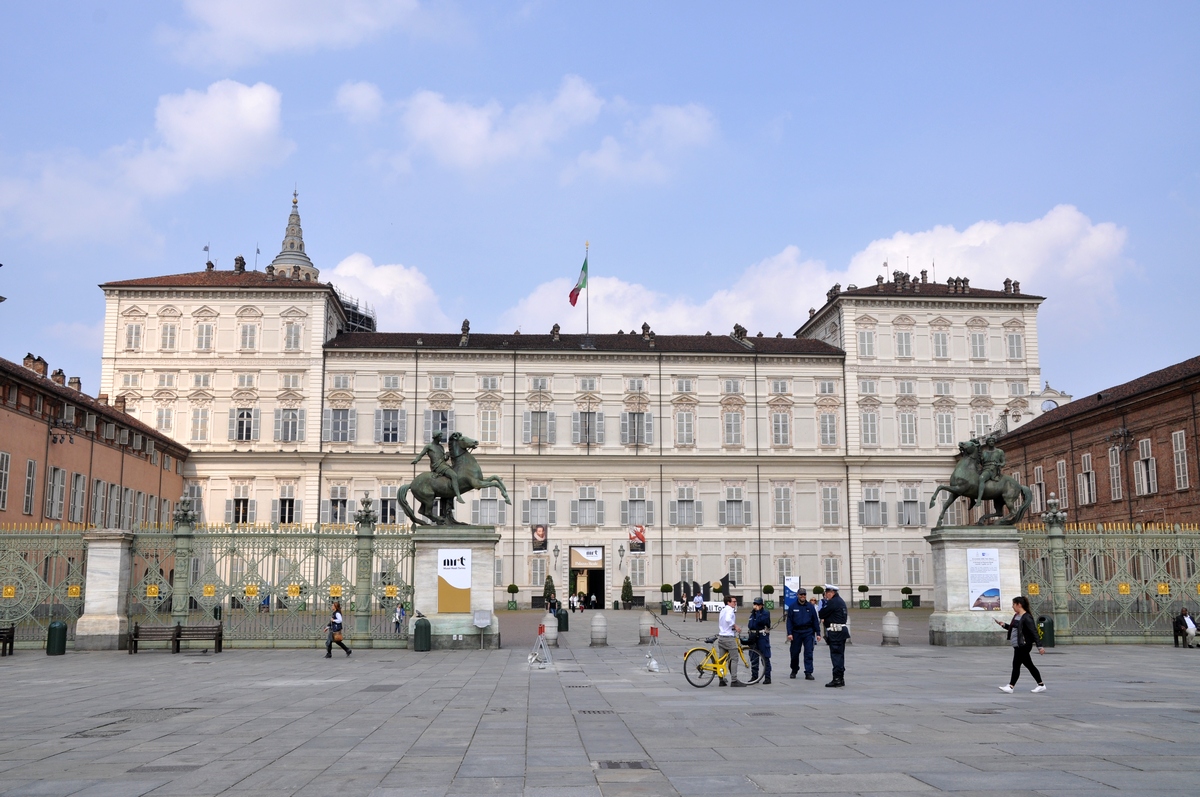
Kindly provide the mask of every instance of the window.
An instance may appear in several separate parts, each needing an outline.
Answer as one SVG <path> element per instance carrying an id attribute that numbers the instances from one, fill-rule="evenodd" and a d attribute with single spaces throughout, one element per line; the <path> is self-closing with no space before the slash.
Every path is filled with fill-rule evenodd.
<path id="1" fill-rule="evenodd" d="M 375 428 L 374 441 L 379 443 L 392 444 L 406 442 L 406 411 L 402 409 L 381 409 L 375 411 Z"/>
<path id="2" fill-rule="evenodd" d="M 134 509 L 135 491 L 131 488 L 124 489 L 121 507 L 120 527 L 125 530 L 132 530 L 134 515 Z"/>
<path id="3" fill-rule="evenodd" d="M 898 506 L 899 524 L 903 526 L 924 526 L 926 522 L 926 505 L 921 499 L 919 485 L 903 485 L 901 489 L 902 493 L 902 499 Z"/>
<path id="4" fill-rule="evenodd" d="M 977 396 L 990 396 L 990 382 L 974 381 L 971 383 L 972 387 L 972 395 Z"/>
<path id="5" fill-rule="evenodd" d="M 453 410 L 426 410 L 424 414 L 424 432 L 423 443 L 431 442 L 433 433 L 440 430 L 446 438 L 455 431 L 455 414 Z"/>
<path id="6" fill-rule="evenodd" d="M 867 586 L 878 586 L 883 584 L 883 558 L 879 556 L 867 556 L 864 560 L 867 576 Z"/>
<path id="7" fill-rule="evenodd" d="M 786 394 L 789 392 L 788 387 L 788 380 L 771 380 L 771 394 Z"/>
<path id="8" fill-rule="evenodd" d="M 1157 481 L 1156 462 L 1152 450 L 1152 443 L 1150 439 L 1143 439 L 1138 442 L 1139 459 L 1134 463 L 1135 487 L 1135 494 L 1139 496 L 1148 495 L 1157 493 Z"/>
<path id="9" fill-rule="evenodd" d="M 255 374 L 251 373 L 240 373 L 236 375 L 237 387 L 245 389 L 253 389 L 255 386 Z"/>
<path id="10" fill-rule="evenodd" d="M 203 522 L 203 484 L 199 482 L 188 482 L 185 488 L 184 496 L 190 503 L 190 508 L 197 516 L 199 522 Z"/>
<path id="11" fill-rule="evenodd" d="M 634 393 L 641 393 L 645 391 L 645 384 L 643 378 L 632 378 L 628 380 L 628 391 Z"/>
<path id="12" fill-rule="evenodd" d="M 860 393 L 865 394 L 877 394 L 877 381 L 873 379 L 860 380 Z"/>
<path id="13" fill-rule="evenodd" d="M 1062 509 L 1068 509 L 1068 491 L 1067 464 L 1064 460 L 1060 460 L 1056 463 L 1057 491 L 1057 495 Z"/>
<path id="14" fill-rule="evenodd" d="M 164 525 L 172 520 L 171 507 L 171 503 L 169 499 L 162 498 L 160 502 L 160 516 Z"/>
<path id="15" fill-rule="evenodd" d="M 479 411 L 479 432 L 480 442 L 484 444 L 497 444 L 499 441 L 498 429 L 499 431 L 499 411 L 494 409 L 485 409 Z"/>
<path id="16" fill-rule="evenodd" d="M 974 331 L 970 333 L 971 359 L 986 359 L 987 355 L 986 344 L 986 332 Z"/>
<path id="17" fill-rule="evenodd" d="M 134 513 L 134 527 L 141 527 L 145 520 L 145 493 L 138 491 L 135 498 Z"/>
<path id="18" fill-rule="evenodd" d="M 572 517 L 571 524 L 577 526 L 595 526 L 603 524 L 603 511 L 602 502 L 597 500 L 597 488 L 593 485 L 581 485 L 578 489 L 578 499 L 572 502 Z"/>
<path id="19" fill-rule="evenodd" d="M 694 430 L 695 425 L 694 420 L 694 413 L 689 410 L 676 412 L 676 419 L 677 424 L 676 431 L 676 445 L 685 446 L 693 445 L 695 441 Z"/>
<path id="20" fill-rule="evenodd" d="M 581 377 L 579 380 L 579 390 L 582 392 L 595 392 L 597 389 L 597 381 L 595 377 Z"/>
<path id="21" fill-rule="evenodd" d="M 174 351 L 176 348 L 177 334 L 177 325 L 173 323 L 165 323 L 161 325 L 160 334 L 160 349 L 164 351 Z"/>
<path id="22" fill-rule="evenodd" d="M 156 421 L 155 428 L 160 431 L 170 433 L 172 428 L 173 410 L 168 407 L 159 407 L 156 411 Z"/>
<path id="23" fill-rule="evenodd" d="M 472 515 L 474 525 L 503 526 L 506 522 L 506 505 L 501 498 L 498 488 L 490 487 L 480 491 L 478 500 L 473 503 Z M 477 509 L 479 516 L 474 515 Z"/>
<path id="24" fill-rule="evenodd" d="M 573 413 L 572 420 L 572 442 L 576 444 L 602 444 L 604 440 L 604 431 L 603 414 L 599 412 L 587 411 Z"/>
<path id="25" fill-rule="evenodd" d="M 344 485 L 331 485 L 329 491 L 329 498 L 322 509 L 322 522 L 336 524 L 343 524 L 348 523 L 348 487 Z"/>
<path id="26" fill-rule="evenodd" d="M 877 485 L 863 485 L 862 490 L 863 500 L 859 502 L 859 525 L 864 526 L 887 526 L 887 507 L 885 502 L 881 500 L 881 486 Z"/>
<path id="27" fill-rule="evenodd" d="M 300 501 L 295 498 L 296 487 L 292 484 L 285 484 L 280 486 L 280 491 L 278 501 L 278 509 L 272 521 L 281 524 L 294 524 L 300 522 Z M 381 519 L 385 517 L 384 503 L 381 499 Z M 394 486 L 393 493 L 392 509 L 393 515 L 395 510 L 394 503 Z M 395 522 L 386 520 L 381 522 Z"/>
<path id="28" fill-rule="evenodd" d="M 285 373 L 280 376 L 281 382 L 281 387 L 284 389 L 295 390 L 301 388 L 301 379 L 302 375 L 298 373 Z"/>
<path id="29" fill-rule="evenodd" d="M 738 446 L 742 445 L 742 412 L 737 410 L 723 412 L 724 430 L 724 444 L 728 446 Z"/>
<path id="30" fill-rule="evenodd" d="M 790 414 L 785 411 L 772 412 L 772 437 L 773 445 L 778 446 L 790 446 Z"/>
<path id="31" fill-rule="evenodd" d="M 439 391 L 447 391 L 451 389 L 451 377 L 447 375 L 435 375 L 431 377 L 431 389 Z"/>
<path id="32" fill-rule="evenodd" d="M 276 425 L 274 439 L 280 442 L 295 442 L 304 440 L 304 419 L 305 411 L 300 409 L 276 409 L 275 414 L 275 421 Z"/>
<path id="33" fill-rule="evenodd" d="M 1011 332 L 1006 335 L 1007 341 L 1007 358 L 1011 360 L 1019 360 L 1024 358 L 1023 337 L 1021 333 Z"/>
<path id="34" fill-rule="evenodd" d="M 739 557 L 732 557 L 727 560 L 727 570 L 731 585 L 739 585 L 743 583 L 744 560 Z"/>
<path id="35" fill-rule="evenodd" d="M 546 578 L 546 559 L 542 557 L 536 557 L 531 559 L 531 577 L 530 584 L 535 587 L 540 586 L 544 586 Z"/>
<path id="36" fill-rule="evenodd" d="M 723 393 L 728 394 L 739 394 L 742 392 L 741 381 L 736 379 L 727 379 L 723 381 Z"/>
<path id="37" fill-rule="evenodd" d="M 630 578 L 631 586 L 638 587 L 644 587 L 646 584 L 646 557 L 634 555 L 630 559 Z"/>
<path id="38" fill-rule="evenodd" d="M 832 380 L 820 380 L 817 384 L 817 393 L 821 395 L 834 395 L 836 388 L 836 383 Z"/>
<path id="39" fill-rule="evenodd" d="M 136 373 L 124 373 L 122 376 L 122 388 L 136 388 L 140 386 L 140 374 Z"/>
<path id="40" fill-rule="evenodd" d="M 1095 474 L 1092 467 L 1092 456 L 1089 452 L 1081 455 L 1081 472 L 1076 474 L 1077 482 L 1077 492 L 1079 505 L 1088 505 L 1096 503 L 1096 487 Z"/>
<path id="41" fill-rule="evenodd" d="M 837 415 L 833 413 L 820 413 L 819 420 L 820 446 L 833 446 L 837 445 Z"/>
<path id="42" fill-rule="evenodd" d="M 554 525 L 556 521 L 555 512 L 555 501 L 550 500 L 548 486 L 544 484 L 539 485 L 535 484 L 529 487 L 530 499 L 524 502 L 522 523 L 527 526 L 532 525 Z"/>
<path id="43" fill-rule="evenodd" d="M 242 324 L 240 327 L 240 350 L 251 351 L 257 348 L 257 324 Z"/>
<path id="44" fill-rule="evenodd" d="M 549 390 L 549 377 L 529 377 L 529 390 L 536 392 L 544 392 Z"/>
<path id="45" fill-rule="evenodd" d="M 524 413 L 523 434 L 523 442 L 528 445 L 540 446 L 553 445 L 556 441 L 556 413 L 546 411 L 528 411 Z"/>
<path id="46" fill-rule="evenodd" d="M 839 487 L 835 485 L 822 485 L 820 489 L 822 525 L 827 526 L 837 526 L 840 522 L 840 508 Z"/>
<path id="47" fill-rule="evenodd" d="M 209 440 L 209 413 L 208 409 L 200 407 L 192 409 L 192 443 L 202 443 Z"/>
<path id="48" fill-rule="evenodd" d="M 752 524 L 752 502 L 743 499 L 743 487 L 730 485 L 725 487 L 725 500 L 718 502 L 718 525 L 725 526 L 743 526 Z"/>
<path id="49" fill-rule="evenodd" d="M 158 373 L 157 386 L 161 388 L 173 389 L 176 385 L 176 375 L 173 373 Z"/>
<path id="50" fill-rule="evenodd" d="M 1174 462 L 1176 489 L 1181 491 L 1189 488 L 1189 475 L 1187 465 L 1187 457 L 1185 443 L 1185 434 L 1183 430 L 1172 432 L 1172 443 Z"/>
<path id="51" fill-rule="evenodd" d="M 301 324 L 296 322 L 289 322 L 284 324 L 284 351 L 298 351 L 301 347 Z"/>
<path id="52" fill-rule="evenodd" d="M 0 452 L 0 511 L 7 510 L 8 490 L 11 460 L 11 456 L 5 452 Z"/>
<path id="53" fill-rule="evenodd" d="M 37 462 L 31 459 L 27 461 L 25 488 L 23 510 L 23 514 L 29 515 L 33 514 L 36 485 Z"/>
<path id="54" fill-rule="evenodd" d="M 207 373 L 195 373 L 193 376 L 193 389 L 207 389 L 211 387 L 211 374 Z"/>
<path id="55" fill-rule="evenodd" d="M 110 485 L 108 486 L 106 527 L 111 528 L 120 528 L 120 515 L 121 489 L 119 485 Z"/>
<path id="56" fill-rule="evenodd" d="M 653 509 L 653 501 L 646 499 L 647 487 L 639 485 L 627 487 L 628 500 L 621 503 L 621 522 L 623 526 L 644 525 L 648 526 L 654 524 Z"/>
<path id="57" fill-rule="evenodd" d="M 916 395 L 915 382 L 910 380 L 901 380 L 896 382 L 897 393 L 900 395 Z"/>
<path id="58" fill-rule="evenodd" d="M 1114 446 L 1109 448 L 1108 453 L 1110 488 L 1111 501 L 1118 501 L 1122 499 L 1123 491 L 1121 472 L 1121 452 L 1118 447 Z"/>
<path id="59" fill-rule="evenodd" d="M 226 523 L 241 524 L 254 523 L 256 519 L 254 509 L 255 502 L 251 498 L 251 484 L 242 483 L 233 485 L 233 499 L 226 502 Z"/>
<path id="60" fill-rule="evenodd" d="M 917 430 L 916 413 L 904 411 L 897 414 L 898 432 L 898 437 L 899 445 L 904 446 L 915 446 L 917 443 Z"/>
<path id="61" fill-rule="evenodd" d="M 676 489 L 676 500 L 671 502 L 669 508 L 669 521 L 671 525 L 688 526 L 699 526 L 703 524 L 701 502 L 695 499 L 695 487 L 691 485 L 678 485 Z"/>
<path id="62" fill-rule="evenodd" d="M 775 526 L 788 526 L 792 525 L 792 487 L 789 485 L 774 485 L 774 504 Z"/>
<path id="63" fill-rule="evenodd" d="M 504 586 L 503 567 L 503 557 L 497 556 L 494 561 L 494 586 Z"/>
<path id="64" fill-rule="evenodd" d="M 105 510 L 105 494 L 107 490 L 107 484 L 99 479 L 93 481 L 92 494 L 92 503 L 91 522 L 96 528 L 100 528 L 104 526 Z M 1 504 L 0 508 L 4 508 Z"/>
<path id="65" fill-rule="evenodd" d="M 694 559 L 690 558 L 682 558 L 679 560 L 680 570 L 680 580 L 686 584 L 691 584 L 695 581 L 694 568 Z"/>
<path id="66" fill-rule="evenodd" d="M 875 334 L 873 330 L 860 330 L 858 333 L 858 352 L 860 357 L 875 357 Z"/>
<path id="67" fill-rule="evenodd" d="M 1022 396 L 1027 395 L 1027 384 L 1024 382 L 1011 382 L 1009 385 L 1009 394 L 1012 396 Z"/>
<path id="68" fill-rule="evenodd" d="M 990 413 L 975 413 L 973 416 L 973 436 L 977 438 L 982 438 L 986 436 L 990 430 L 991 422 Z"/>
<path id="69" fill-rule="evenodd" d="M 951 382 L 945 381 L 939 381 L 934 383 L 934 396 L 950 396 L 953 392 L 953 387 Z"/>
<path id="70" fill-rule="evenodd" d="M 955 444 L 954 417 L 952 413 L 948 412 L 939 412 L 935 414 L 935 419 L 937 430 L 937 444 L 940 446 L 949 446 Z"/>
<path id="71" fill-rule="evenodd" d="M 694 392 L 694 384 L 693 380 L 689 378 L 676 380 L 676 391 L 680 393 L 690 393 Z"/>
<path id="72" fill-rule="evenodd" d="M 45 503 L 44 516 L 49 519 L 62 519 L 65 499 L 66 473 L 63 469 L 50 466 L 47 470 L 47 483 L 45 493 Z"/>
<path id="73" fill-rule="evenodd" d="M 152 527 L 156 525 L 158 521 L 158 510 L 159 508 L 157 496 L 151 495 L 147 496 L 146 503 L 145 521 L 148 526 Z"/>
<path id="74" fill-rule="evenodd" d="M 353 389 L 352 384 L 352 374 L 341 373 L 331 375 L 331 385 L 333 390 L 349 390 Z"/>
<path id="75" fill-rule="evenodd" d="M 210 351 L 213 347 L 213 324 L 209 323 L 199 323 L 196 327 L 196 349 L 199 351 Z"/>
<path id="76" fill-rule="evenodd" d="M 653 414 L 649 412 L 622 412 L 621 417 L 621 443 L 629 445 L 653 445 Z"/>
<path id="77" fill-rule="evenodd" d="M 877 446 L 879 442 L 878 434 L 879 418 L 878 413 L 874 410 L 864 410 L 861 414 L 862 440 L 862 445 L 867 446 Z"/>
<path id="78" fill-rule="evenodd" d="M 915 586 L 921 584 L 921 574 L 922 566 L 921 557 L 917 556 L 907 556 L 905 560 L 906 583 L 910 586 Z"/>
<path id="79" fill-rule="evenodd" d="M 352 409 L 332 409 L 324 411 L 328 414 L 327 432 L 327 439 L 331 442 L 353 442 L 356 438 L 356 411 Z"/>
<path id="80" fill-rule="evenodd" d="M 949 356 L 949 333 L 946 331 L 939 330 L 932 333 L 933 355 L 934 359 L 947 359 Z"/>
<path id="81" fill-rule="evenodd" d="M 1031 490 L 1033 494 L 1031 510 L 1035 513 L 1039 513 L 1044 511 L 1045 503 L 1045 493 L 1044 474 L 1042 466 L 1034 466 L 1034 481 L 1031 485 Z"/>
<path id="82" fill-rule="evenodd" d="M 777 583 L 782 586 L 786 584 L 786 580 L 792 577 L 793 573 L 793 560 L 788 557 L 782 557 L 777 560 Z"/>
<path id="83" fill-rule="evenodd" d="M 823 568 L 825 576 L 825 583 L 832 584 L 836 584 L 839 580 L 839 562 L 837 558 L 831 557 L 826 557 L 823 561 Z"/>
<path id="84" fill-rule="evenodd" d="M 125 350 L 136 351 L 141 349 L 142 324 L 127 324 L 125 328 Z"/>
<path id="85" fill-rule="evenodd" d="M 912 332 L 905 330 L 896 332 L 896 358 L 912 358 Z"/>
<path id="86" fill-rule="evenodd" d="M 250 408 L 235 408 L 230 410 L 229 422 L 230 420 L 229 439 L 243 442 L 257 440 L 259 436 L 259 410 Z"/>

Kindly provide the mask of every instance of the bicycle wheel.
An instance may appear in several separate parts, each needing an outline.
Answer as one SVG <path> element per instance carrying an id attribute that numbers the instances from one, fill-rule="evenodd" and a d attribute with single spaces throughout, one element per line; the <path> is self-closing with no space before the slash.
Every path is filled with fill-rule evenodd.
<path id="1" fill-rule="evenodd" d="M 689 683 L 694 687 L 701 688 L 710 684 L 715 676 L 714 669 L 702 668 L 703 665 L 711 662 L 709 649 L 697 648 L 686 653 L 684 661 L 684 674 Z"/>
<path id="2" fill-rule="evenodd" d="M 765 661 L 758 650 L 753 648 L 743 648 L 743 652 L 745 656 L 744 664 L 747 668 L 745 675 L 738 679 L 752 685 L 757 684 L 762 681 L 765 675 Z"/>

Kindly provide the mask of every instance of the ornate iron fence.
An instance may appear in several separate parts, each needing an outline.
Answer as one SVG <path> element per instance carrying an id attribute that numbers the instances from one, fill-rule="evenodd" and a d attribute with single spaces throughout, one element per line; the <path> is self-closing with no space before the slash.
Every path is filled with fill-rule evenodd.
<path id="1" fill-rule="evenodd" d="M 15 625 L 15 643 L 44 643 L 48 626 L 53 620 L 67 623 L 68 639 L 73 639 L 77 620 L 83 609 L 86 550 L 81 528 L 67 527 L 57 524 L 0 527 L 0 626 Z"/>

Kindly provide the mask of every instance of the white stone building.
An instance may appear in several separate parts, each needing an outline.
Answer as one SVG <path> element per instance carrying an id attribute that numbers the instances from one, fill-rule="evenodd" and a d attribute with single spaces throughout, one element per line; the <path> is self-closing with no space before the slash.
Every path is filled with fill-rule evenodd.
<path id="1" fill-rule="evenodd" d="M 346 522 L 364 491 L 379 499 L 385 522 L 404 522 L 395 504 L 395 489 L 428 465 L 410 463 L 436 427 L 476 438 L 484 472 L 502 476 L 514 500 L 508 508 L 492 493 L 471 493 L 459 519 L 500 526 L 505 534 L 495 580 L 497 602 L 505 601 L 504 586 L 516 582 L 526 603 L 552 574 L 562 595 L 571 583 L 611 604 L 628 575 L 637 598 L 656 601 L 660 583 L 713 581 L 728 575 L 746 599 L 794 574 L 807 586 L 832 580 L 848 591 L 863 583 L 886 604 L 898 603 L 902 586 L 930 597 L 932 572 L 924 537 L 933 518 L 924 508 L 936 482 L 948 476 L 958 441 L 1002 423 L 1019 424 L 1040 413 L 1036 312 L 1041 300 L 1008 283 L 1002 292 L 914 281 L 904 275 L 866 289 L 835 290 L 793 337 L 746 335 L 657 335 L 648 327 L 616 335 L 489 334 L 377 333 L 368 314 L 319 278 L 305 253 L 295 199 L 282 251 L 264 273 L 235 268 L 107 283 L 103 386 L 112 395 L 124 395 L 129 412 L 190 446 L 189 487 L 211 522 Z M 548 526 L 546 550 L 535 550 L 530 526 Z M 647 530 L 644 553 L 630 543 L 634 525 Z"/>

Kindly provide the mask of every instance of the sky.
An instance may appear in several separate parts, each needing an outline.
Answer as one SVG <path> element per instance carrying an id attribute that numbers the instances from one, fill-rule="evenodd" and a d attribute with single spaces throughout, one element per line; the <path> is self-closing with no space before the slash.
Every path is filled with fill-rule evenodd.
<path id="1" fill-rule="evenodd" d="M 591 330 L 610 333 L 650 324 L 657 333 L 795 332 L 833 284 L 868 284 L 885 269 L 969 277 L 973 286 L 999 288 L 1005 277 L 1021 280 L 1023 292 L 1046 296 L 1039 318 L 1042 373 L 1055 388 L 1081 396 L 1198 354 L 1191 311 L 1200 291 L 1200 6 L 1193 3 L 602 3 L 466 3 L 413 0 L 199 0 L 0 4 L 0 293 L 0 356 L 16 361 L 30 351 L 98 388 L 104 281 L 201 270 L 208 255 L 225 270 L 239 254 L 261 269 L 279 251 L 293 190 L 298 190 L 307 251 L 325 279 L 375 305 L 381 331 L 456 331 L 466 317 L 476 332 L 583 331 L 586 308 L 567 303 L 589 241 Z"/>

